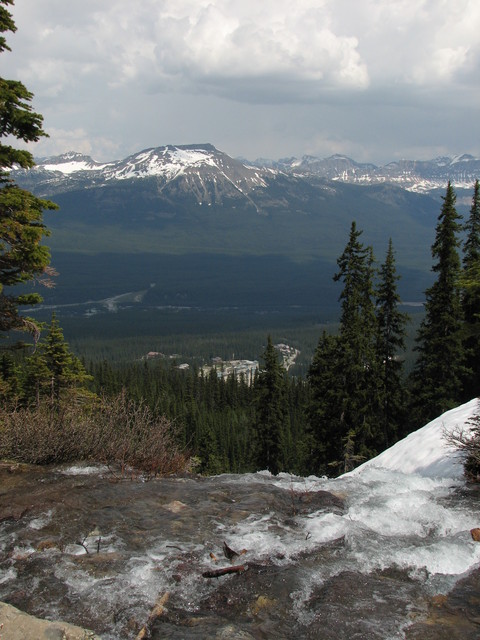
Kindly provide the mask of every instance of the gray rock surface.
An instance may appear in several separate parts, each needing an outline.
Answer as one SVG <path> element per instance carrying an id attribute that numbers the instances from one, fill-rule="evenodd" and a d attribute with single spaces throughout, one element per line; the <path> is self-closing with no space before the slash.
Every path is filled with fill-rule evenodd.
<path id="1" fill-rule="evenodd" d="M 101 640 L 99 636 L 90 631 L 81 628 L 61 621 L 49 621 L 33 617 L 8 604 L 0 602 L 0 636 L 1 640 Z"/>

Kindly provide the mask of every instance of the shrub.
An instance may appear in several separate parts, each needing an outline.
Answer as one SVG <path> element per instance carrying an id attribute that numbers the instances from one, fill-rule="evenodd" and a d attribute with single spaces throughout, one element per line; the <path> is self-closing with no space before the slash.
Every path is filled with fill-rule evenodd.
<path id="1" fill-rule="evenodd" d="M 466 478 L 470 481 L 475 482 L 480 482 L 480 400 L 477 412 L 467 423 L 467 428 L 456 428 L 449 432 L 444 434 L 446 441 L 457 449 L 462 455 L 464 459 L 464 470 Z"/>
<path id="2" fill-rule="evenodd" d="M 141 472 L 148 476 L 165 475 L 189 470 L 189 459 L 177 443 L 176 434 L 171 423 L 164 416 L 158 417 L 143 403 L 136 403 L 128 399 L 124 392 L 113 398 L 102 397 L 85 404 L 69 402 L 53 407 L 47 400 L 34 407 L 0 408 L 0 457 L 33 464 L 47 464 L 80 461 L 95 461 L 110 465 L 118 465 L 124 474 L 128 469 Z"/>

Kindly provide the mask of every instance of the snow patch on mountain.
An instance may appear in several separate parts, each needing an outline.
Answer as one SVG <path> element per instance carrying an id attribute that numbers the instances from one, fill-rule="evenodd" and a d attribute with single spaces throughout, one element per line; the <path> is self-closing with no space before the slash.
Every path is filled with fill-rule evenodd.
<path id="1" fill-rule="evenodd" d="M 99 171 L 103 170 L 107 167 L 112 165 L 112 163 L 106 163 L 102 164 L 95 161 L 90 157 L 76 152 L 69 152 L 58 156 L 37 161 L 37 167 L 42 170 L 46 171 L 59 172 L 65 175 L 69 175 L 77 172 L 86 171 Z"/>
<path id="2" fill-rule="evenodd" d="M 197 148 L 169 147 L 155 149 L 148 149 L 125 160 L 120 166 L 114 164 L 106 174 L 106 179 L 122 179 L 143 178 L 155 176 L 161 176 L 168 180 L 173 179 L 181 173 L 190 168 L 198 168 L 202 166 L 218 167 L 214 152 L 207 149 Z"/>
<path id="3" fill-rule="evenodd" d="M 91 164 L 86 161 L 71 161 L 55 164 L 46 164 L 42 165 L 42 168 L 47 171 L 58 171 L 66 175 L 68 175 L 80 171 L 95 171 L 105 167 L 106 165 L 101 166 Z"/>

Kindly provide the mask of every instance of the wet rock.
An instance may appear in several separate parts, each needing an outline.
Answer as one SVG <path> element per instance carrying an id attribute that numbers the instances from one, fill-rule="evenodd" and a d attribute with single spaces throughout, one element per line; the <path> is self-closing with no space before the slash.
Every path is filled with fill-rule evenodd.
<path id="1" fill-rule="evenodd" d="M 477 542 L 480 542 L 480 528 L 476 528 L 472 529 L 470 533 L 471 533 L 472 539 Z"/>
<path id="2" fill-rule="evenodd" d="M 81 567 L 85 570 L 92 576 L 98 579 L 116 575 L 118 571 L 123 564 L 124 560 L 124 556 L 118 552 L 112 552 L 110 553 L 87 554 L 74 557 L 73 560 L 76 565 Z"/>
<path id="3" fill-rule="evenodd" d="M 176 500 L 164 505 L 163 504 L 163 508 L 171 512 L 172 513 L 179 513 L 188 506 L 180 501 Z"/>
<path id="4" fill-rule="evenodd" d="M 218 631 L 215 636 L 215 640 L 255 640 L 253 636 L 247 632 L 236 628 L 232 625 L 229 625 Z"/>
<path id="5" fill-rule="evenodd" d="M 337 513 L 343 513 L 344 509 L 344 500 L 340 497 L 330 492 L 324 491 L 306 491 L 304 492 L 293 492 L 295 505 L 299 514 L 304 515 L 322 510 Z"/>
<path id="6" fill-rule="evenodd" d="M 271 486 L 267 488 L 263 485 L 253 485 L 243 494 L 238 492 L 234 505 L 234 509 L 245 509 L 259 513 L 259 505 L 263 505 L 261 511 L 265 513 L 274 512 L 288 518 L 300 515 L 306 515 L 320 511 L 327 511 L 340 514 L 344 513 L 344 501 L 339 497 L 328 491 L 301 491 L 293 490 L 287 491 L 281 488 Z"/>
<path id="7" fill-rule="evenodd" d="M 0 522 L 11 520 L 15 521 L 19 520 L 25 516 L 29 510 L 29 508 L 21 506 L 10 506 L 6 505 L 4 506 L 0 506 Z"/>
<path id="8" fill-rule="evenodd" d="M 251 608 L 252 615 L 257 616 L 262 610 L 266 610 L 270 609 L 275 605 L 276 601 L 272 599 L 265 595 L 260 595 L 253 604 Z"/>
<path id="9" fill-rule="evenodd" d="M 479 570 L 475 570 L 458 582 L 450 593 L 434 596 L 429 603 L 428 614 L 426 619 L 411 626 L 406 631 L 406 640 L 477 640 L 480 636 L 480 574 Z"/>
<path id="10" fill-rule="evenodd" d="M 46 540 L 41 540 L 37 545 L 36 549 L 39 553 L 40 552 L 47 550 L 56 549 L 60 546 L 59 545 L 58 541 L 51 539 L 44 539 Z"/>
<path id="11" fill-rule="evenodd" d="M 346 571 L 329 579 L 320 587 L 313 590 L 307 608 L 314 614 L 303 637 L 314 640 L 350 640 L 354 638 L 361 640 L 383 640 L 390 637 L 396 637 L 403 620 L 409 615 L 422 612 L 417 604 L 419 593 L 419 585 L 402 570 L 389 569 L 366 574 Z"/>
<path id="12" fill-rule="evenodd" d="M 36 618 L 21 611 L 10 605 L 0 602 L 0 637 L 4 640 L 102 640 L 92 632 L 82 628 L 60 621 L 49 621 Z"/>

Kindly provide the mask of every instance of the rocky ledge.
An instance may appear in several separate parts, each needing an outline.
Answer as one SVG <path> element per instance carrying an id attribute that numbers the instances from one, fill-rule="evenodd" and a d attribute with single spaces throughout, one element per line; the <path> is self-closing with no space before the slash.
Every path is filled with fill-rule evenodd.
<path id="1" fill-rule="evenodd" d="M 101 640 L 99 636 L 88 630 L 60 621 L 48 621 L 29 615 L 10 605 L 0 602 L 0 638 L 3 640 Z"/>

